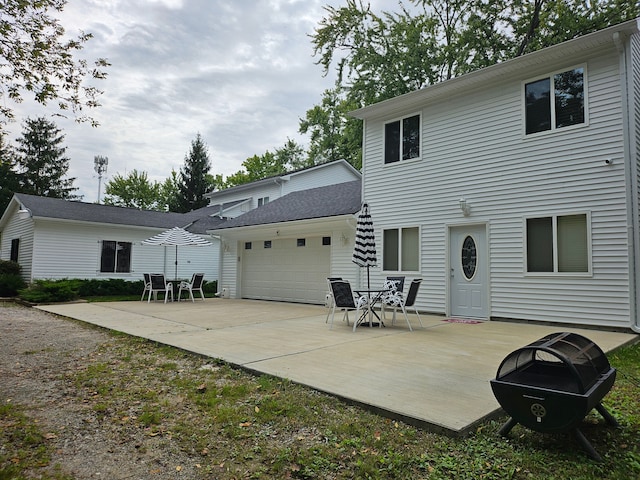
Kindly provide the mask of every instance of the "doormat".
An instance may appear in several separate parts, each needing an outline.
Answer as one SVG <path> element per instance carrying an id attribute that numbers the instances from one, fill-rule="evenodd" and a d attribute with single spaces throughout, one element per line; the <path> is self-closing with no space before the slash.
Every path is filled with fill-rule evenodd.
<path id="1" fill-rule="evenodd" d="M 455 318 L 448 318 L 443 320 L 444 322 L 453 323 L 473 324 L 477 324 L 482 323 L 482 321 L 469 319 Z"/>

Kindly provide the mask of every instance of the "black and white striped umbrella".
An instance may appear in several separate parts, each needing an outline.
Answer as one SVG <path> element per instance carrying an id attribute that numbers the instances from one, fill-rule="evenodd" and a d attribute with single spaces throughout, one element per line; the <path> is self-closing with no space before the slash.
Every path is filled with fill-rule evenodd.
<path id="1" fill-rule="evenodd" d="M 175 268 L 174 277 L 177 283 L 178 257 L 178 246 L 195 246 L 199 247 L 213 245 L 209 241 L 199 236 L 185 230 L 179 227 L 175 227 L 140 242 L 143 245 L 170 246 L 175 246 Z"/>
<path id="2" fill-rule="evenodd" d="M 364 203 L 362 207 L 357 223 L 354 249 L 352 259 L 358 266 L 367 268 L 367 288 L 370 288 L 369 273 L 369 268 L 377 265 L 375 238 L 373 224 L 369 210 L 368 204 Z"/>

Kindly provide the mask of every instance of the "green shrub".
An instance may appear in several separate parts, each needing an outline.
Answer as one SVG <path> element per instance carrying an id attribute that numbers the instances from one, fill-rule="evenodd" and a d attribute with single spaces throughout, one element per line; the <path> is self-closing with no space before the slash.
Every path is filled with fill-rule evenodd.
<path id="1" fill-rule="evenodd" d="M 2 275 L 0 275 L 0 296 L 14 296 L 18 291 L 20 298 L 33 303 L 43 303 L 62 302 L 91 297 L 117 297 L 136 296 L 140 295 L 144 288 L 143 280 L 131 281 L 120 279 L 82 279 L 36 280 L 28 288 L 24 289 L 24 284 L 21 279 L 15 288 L 14 293 L 2 295 Z M 210 296 L 217 292 L 217 280 L 204 283 L 203 291 Z"/>
<path id="2" fill-rule="evenodd" d="M 36 280 L 27 288 L 19 291 L 19 296 L 25 300 L 34 303 L 39 303 L 62 302 L 74 300 L 79 298 L 78 289 L 78 284 L 79 280 L 72 280 L 64 279 L 62 280 Z"/>
<path id="3" fill-rule="evenodd" d="M 19 290 L 23 289 L 25 286 L 25 282 L 19 274 L 0 273 L 0 297 L 13 297 L 17 295 Z"/>
<path id="4" fill-rule="evenodd" d="M 144 280 L 132 281 L 128 281 L 121 279 L 89 279 L 87 280 L 79 280 L 79 294 L 81 297 L 102 296 L 116 296 L 137 295 L 141 293 L 144 287 Z"/>
<path id="5" fill-rule="evenodd" d="M 21 266 L 17 262 L 2 260 L 0 260 L 0 275 L 4 274 L 17 275 L 21 275 Z"/>
<path id="6" fill-rule="evenodd" d="M 213 294 L 217 293 L 217 280 L 207 282 L 205 277 L 205 282 L 203 286 L 203 290 L 206 296 L 208 294 Z"/>

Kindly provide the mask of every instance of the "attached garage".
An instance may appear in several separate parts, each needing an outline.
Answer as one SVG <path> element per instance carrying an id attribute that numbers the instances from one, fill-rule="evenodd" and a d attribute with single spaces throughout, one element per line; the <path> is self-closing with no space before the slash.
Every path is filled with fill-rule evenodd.
<path id="1" fill-rule="evenodd" d="M 327 290 L 327 277 L 337 276 L 356 281 L 361 270 L 352 262 L 353 242 L 357 220 L 356 214 L 361 208 L 361 182 L 358 180 L 293 192 L 227 221 L 209 232 L 221 241 L 220 286 L 228 289 L 230 298 L 241 298 L 315 304 L 324 305 Z"/>
<path id="2" fill-rule="evenodd" d="M 318 304 L 323 304 L 327 287 L 326 278 L 330 276 L 331 254 L 330 237 L 312 237 L 308 238 L 291 238 L 262 241 L 247 241 L 240 245 L 242 266 L 241 275 L 241 294 L 242 298 Z"/>

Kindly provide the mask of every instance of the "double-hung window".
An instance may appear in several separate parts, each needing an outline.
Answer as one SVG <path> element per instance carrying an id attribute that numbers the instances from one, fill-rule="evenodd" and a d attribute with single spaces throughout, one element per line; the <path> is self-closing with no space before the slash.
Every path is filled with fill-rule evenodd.
<path id="1" fill-rule="evenodd" d="M 102 240 L 100 273 L 130 273 L 131 269 L 131 259 L 132 243 L 107 240 Z"/>
<path id="2" fill-rule="evenodd" d="M 586 123 L 585 104 L 585 70 L 584 66 L 561 72 L 524 84 L 525 117 L 525 131 L 527 135 L 561 128 L 569 126 L 582 124 Z"/>
<path id="3" fill-rule="evenodd" d="M 420 157 L 420 115 L 414 115 L 391 122 L 386 123 L 384 132 L 385 152 L 384 163 L 387 164 Z"/>
<path id="4" fill-rule="evenodd" d="M 383 232 L 383 270 L 388 271 L 403 271 L 412 272 L 419 271 L 419 227 L 408 227 L 404 228 L 385 229 Z"/>
<path id="5" fill-rule="evenodd" d="M 590 272 L 590 256 L 589 219 L 587 214 L 574 214 L 532 218 L 526 219 L 526 251 L 527 273 L 572 273 L 585 274 Z"/>

